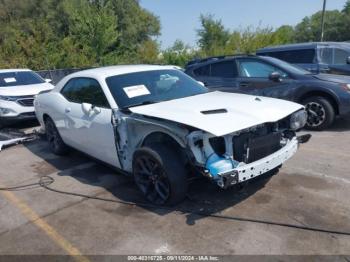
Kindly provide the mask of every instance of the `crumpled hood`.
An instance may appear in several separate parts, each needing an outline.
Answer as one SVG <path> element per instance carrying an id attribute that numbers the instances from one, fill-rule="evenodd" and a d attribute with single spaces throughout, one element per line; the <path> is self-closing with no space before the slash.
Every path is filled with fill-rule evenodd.
<path id="1" fill-rule="evenodd" d="M 316 74 L 318 75 L 313 75 L 313 77 L 320 80 L 325 81 L 336 83 L 343 83 L 350 84 L 350 76 L 342 75 L 323 74 Z"/>
<path id="2" fill-rule="evenodd" d="M 264 123 L 277 121 L 303 108 L 300 104 L 273 98 L 261 97 L 239 94 L 219 92 L 212 92 L 204 94 L 153 104 L 129 108 L 133 113 L 141 114 L 147 116 L 159 118 L 185 124 L 205 131 L 216 136 L 221 136 L 238 131 Z"/>
<path id="3" fill-rule="evenodd" d="M 40 83 L 42 84 L 24 85 L 16 86 L 0 87 L 0 96 L 20 96 L 35 95 L 42 91 L 46 90 L 50 90 L 54 88 L 53 84 L 47 83 Z"/>

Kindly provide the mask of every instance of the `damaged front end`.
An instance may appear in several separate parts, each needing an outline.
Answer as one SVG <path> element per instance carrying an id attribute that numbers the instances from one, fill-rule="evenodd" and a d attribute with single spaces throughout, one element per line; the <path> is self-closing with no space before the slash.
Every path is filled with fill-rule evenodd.
<path id="1" fill-rule="evenodd" d="M 311 135 L 305 135 L 301 137 L 297 137 L 295 131 L 290 129 L 290 118 L 274 123 L 267 123 L 234 133 L 219 137 L 214 136 L 202 131 L 197 131 L 193 132 L 188 135 L 188 144 L 193 154 L 194 160 L 204 175 L 214 181 L 220 188 L 226 188 L 264 174 L 279 167 L 296 153 L 299 143 L 305 143 L 310 139 Z"/>

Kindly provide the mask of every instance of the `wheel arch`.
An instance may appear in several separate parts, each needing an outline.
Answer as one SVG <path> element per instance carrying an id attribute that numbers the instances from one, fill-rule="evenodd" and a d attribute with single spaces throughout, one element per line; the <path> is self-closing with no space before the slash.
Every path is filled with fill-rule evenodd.
<path id="1" fill-rule="evenodd" d="M 142 147 L 146 147 L 149 145 L 153 144 L 157 144 L 157 143 L 166 145 L 170 147 L 178 153 L 185 162 L 186 153 L 185 148 L 186 150 L 186 146 L 181 139 L 177 138 L 175 135 L 162 131 L 155 131 L 146 135 L 142 140 L 139 148 Z"/>
<path id="2" fill-rule="evenodd" d="M 177 147 L 181 149 L 184 149 L 185 146 L 182 141 L 175 136 L 166 132 L 162 131 L 155 131 L 146 135 L 142 140 L 140 145 L 142 146 L 146 146 L 150 144 L 159 143 L 164 143 Z"/>
<path id="3" fill-rule="evenodd" d="M 53 119 L 46 113 L 44 113 L 42 117 L 44 124 L 46 122 L 48 118 L 49 118 Z"/>
<path id="4" fill-rule="evenodd" d="M 309 91 L 301 95 L 297 100 L 300 103 L 302 103 L 305 99 L 316 96 L 323 97 L 329 100 L 331 104 L 335 110 L 336 115 L 340 114 L 339 113 L 339 105 L 337 100 L 333 95 L 329 93 L 324 91 L 319 91 L 315 90 L 313 91 Z"/>

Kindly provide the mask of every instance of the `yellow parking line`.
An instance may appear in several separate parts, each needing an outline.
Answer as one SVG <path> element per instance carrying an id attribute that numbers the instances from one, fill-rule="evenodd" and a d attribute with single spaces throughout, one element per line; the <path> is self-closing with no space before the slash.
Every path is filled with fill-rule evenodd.
<path id="1" fill-rule="evenodd" d="M 82 262 L 87 262 L 90 260 L 82 255 L 81 252 L 70 243 L 63 237 L 52 227 L 33 210 L 23 201 L 17 197 L 12 192 L 6 191 L 1 191 L 2 195 L 9 201 L 17 207 L 27 218 L 30 221 L 42 230 L 58 245 L 70 255 L 77 261 Z"/>

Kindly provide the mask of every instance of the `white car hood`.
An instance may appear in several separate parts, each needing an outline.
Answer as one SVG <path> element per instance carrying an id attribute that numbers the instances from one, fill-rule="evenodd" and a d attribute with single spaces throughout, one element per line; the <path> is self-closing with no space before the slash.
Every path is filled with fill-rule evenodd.
<path id="1" fill-rule="evenodd" d="M 239 94 L 219 92 L 212 92 L 204 94 L 153 104 L 129 108 L 133 113 L 141 114 L 147 116 L 159 118 L 185 124 L 205 131 L 216 136 L 221 136 L 238 131 L 264 123 L 277 121 L 303 108 L 302 105 L 292 102 L 271 98 Z M 219 110 L 224 108 L 228 112 L 203 114 L 202 111 Z"/>
<path id="2" fill-rule="evenodd" d="M 53 84 L 47 83 L 40 83 L 42 84 L 22 85 L 16 86 L 0 87 L 0 96 L 20 96 L 35 95 L 42 91 L 46 90 L 50 90 L 54 88 Z"/>

